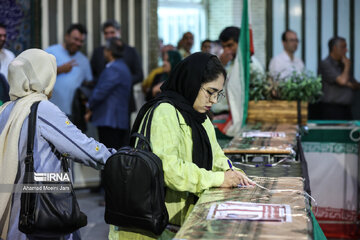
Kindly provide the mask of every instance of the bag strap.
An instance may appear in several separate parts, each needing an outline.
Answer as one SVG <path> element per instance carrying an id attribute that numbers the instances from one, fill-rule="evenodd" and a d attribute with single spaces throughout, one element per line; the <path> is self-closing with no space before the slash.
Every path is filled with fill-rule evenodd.
<path id="1" fill-rule="evenodd" d="M 137 133 L 133 133 L 131 136 L 131 138 L 136 138 L 134 139 L 138 138 L 139 140 L 137 147 L 138 145 L 139 147 L 139 144 L 147 143 L 146 144 L 146 145 L 148 148 L 148 150 L 152 151 L 151 145 L 149 140 L 142 134 Z M 140 141 L 144 141 L 142 142 L 140 143 Z M 140 146 L 139 148 L 141 148 Z"/>
<path id="2" fill-rule="evenodd" d="M 28 120 L 28 132 L 27 147 L 27 151 L 25 161 L 25 173 L 30 173 L 34 172 L 33 147 L 34 149 L 34 139 L 36 127 L 36 121 L 38 105 L 39 105 L 40 101 L 39 101 L 32 103 L 30 114 Z M 24 182 L 27 183 L 31 183 L 32 179 L 29 178 L 32 177 L 28 174 L 26 174 L 24 178 Z"/>
<path id="3" fill-rule="evenodd" d="M 28 134 L 27 147 L 27 151 L 25 161 L 25 173 L 33 173 L 34 171 L 34 160 L 33 156 L 34 140 L 36 128 L 36 123 L 38 104 L 39 106 L 40 101 L 38 101 L 33 103 L 28 120 Z M 69 172 L 69 166 L 67 158 L 62 153 L 60 157 L 61 163 L 61 165 L 64 172 Z M 31 180 L 33 180 L 29 174 L 25 174 L 27 175 L 24 178 L 24 183 L 30 183 L 34 182 Z"/>
<path id="4" fill-rule="evenodd" d="M 144 147 L 151 151 L 150 138 L 151 128 L 151 124 L 154 112 L 157 107 L 162 103 L 169 103 L 173 105 L 171 101 L 167 100 L 163 100 L 158 102 L 149 110 L 147 112 L 145 115 L 142 126 L 140 131 L 140 135 L 139 134 L 133 134 L 132 137 L 136 137 L 139 138 L 138 144 L 137 144 L 136 148 L 144 148 Z M 140 137 L 141 134 L 144 137 Z"/>

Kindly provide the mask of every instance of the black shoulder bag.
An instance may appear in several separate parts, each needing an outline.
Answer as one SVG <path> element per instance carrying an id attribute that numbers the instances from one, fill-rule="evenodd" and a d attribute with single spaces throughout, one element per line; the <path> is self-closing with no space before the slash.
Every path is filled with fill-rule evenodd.
<path id="1" fill-rule="evenodd" d="M 45 181 L 35 181 L 33 152 L 35 131 L 36 127 L 36 119 L 37 109 L 39 102 L 35 102 L 32 106 L 28 122 L 28 130 L 27 153 L 25 160 L 25 173 L 23 182 L 24 186 L 29 185 L 43 187 L 47 184 L 65 185 L 69 187 L 71 191 L 63 192 L 54 192 L 48 191 L 40 192 L 27 192 L 23 190 L 21 197 L 21 206 L 18 229 L 22 232 L 32 236 L 53 237 L 60 236 L 69 234 L 86 225 L 87 223 L 87 218 L 85 214 L 80 211 L 73 189 L 71 181 L 69 176 L 69 181 L 65 181 L 49 182 L 47 178 Z M 69 174 L 69 169 L 66 157 L 61 156 L 61 163 L 63 172 Z"/>

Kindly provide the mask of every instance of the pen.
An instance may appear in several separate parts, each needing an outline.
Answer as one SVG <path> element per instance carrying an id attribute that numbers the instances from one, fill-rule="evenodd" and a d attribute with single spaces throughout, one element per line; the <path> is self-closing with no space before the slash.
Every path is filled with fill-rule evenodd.
<path id="1" fill-rule="evenodd" d="M 234 171 L 230 160 L 228 158 L 227 160 L 228 164 L 231 170 Z M 243 187 L 243 185 L 239 184 L 236 186 L 239 188 Z"/>
<path id="2" fill-rule="evenodd" d="M 261 165 L 257 164 L 253 165 L 254 164 L 245 164 L 240 162 L 236 162 L 236 164 L 242 165 L 248 167 L 258 167 Z"/>
<path id="3" fill-rule="evenodd" d="M 265 164 L 266 167 L 273 167 L 278 165 L 272 164 Z M 290 167 L 290 165 L 280 165 L 278 166 L 285 167 Z"/>
<path id="4" fill-rule="evenodd" d="M 231 170 L 234 171 L 230 160 L 228 158 L 227 161 Z"/>
<path id="5" fill-rule="evenodd" d="M 275 163 L 271 164 L 265 164 L 265 166 L 270 167 L 276 166 L 281 163 L 285 161 L 286 160 L 288 159 L 286 158 L 284 158 L 279 161 Z M 285 166 L 284 164 L 283 166 Z"/>

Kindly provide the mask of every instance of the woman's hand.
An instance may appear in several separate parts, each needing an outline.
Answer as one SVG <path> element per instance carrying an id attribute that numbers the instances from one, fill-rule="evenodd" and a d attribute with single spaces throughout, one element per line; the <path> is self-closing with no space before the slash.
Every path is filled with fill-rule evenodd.
<path id="1" fill-rule="evenodd" d="M 244 186 L 248 186 L 253 185 L 255 184 L 249 179 L 247 177 L 245 174 L 239 171 L 235 171 L 229 170 L 225 172 L 224 181 L 220 187 L 229 188 L 233 187 L 237 187 L 240 184 Z"/>

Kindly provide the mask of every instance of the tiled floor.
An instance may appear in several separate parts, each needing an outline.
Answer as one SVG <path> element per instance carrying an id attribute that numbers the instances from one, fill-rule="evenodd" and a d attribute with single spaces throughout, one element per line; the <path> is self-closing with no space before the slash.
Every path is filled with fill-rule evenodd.
<path id="1" fill-rule="evenodd" d="M 99 205 L 99 203 L 103 197 L 98 193 L 92 193 L 87 189 L 80 190 L 76 190 L 76 195 L 81 211 L 87 215 L 88 219 L 88 225 L 80 229 L 81 235 L 82 240 L 104 240 L 108 238 L 109 225 L 105 223 L 104 219 L 104 215 L 105 207 Z"/>

